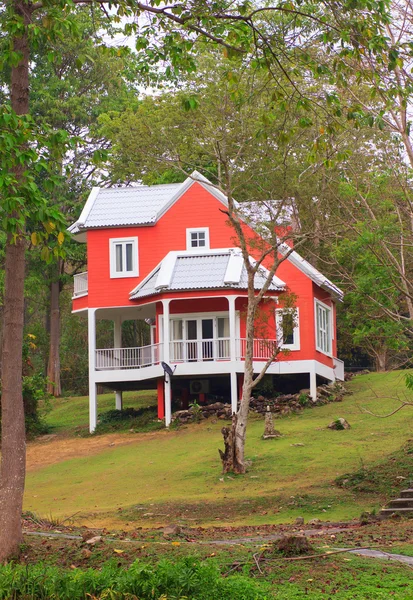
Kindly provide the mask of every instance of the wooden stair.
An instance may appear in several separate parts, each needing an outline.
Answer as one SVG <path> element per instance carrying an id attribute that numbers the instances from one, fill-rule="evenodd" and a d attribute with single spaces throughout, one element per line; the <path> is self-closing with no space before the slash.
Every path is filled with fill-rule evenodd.
<path id="1" fill-rule="evenodd" d="M 413 488 L 409 488 L 400 492 L 400 497 L 396 499 L 390 501 L 380 512 L 380 517 L 385 518 L 393 515 L 408 516 L 413 516 Z"/>

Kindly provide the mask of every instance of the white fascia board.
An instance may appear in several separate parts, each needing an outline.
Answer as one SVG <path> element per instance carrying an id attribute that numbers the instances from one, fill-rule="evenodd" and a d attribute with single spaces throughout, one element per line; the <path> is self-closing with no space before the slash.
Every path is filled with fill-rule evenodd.
<path id="1" fill-rule="evenodd" d="M 176 261 L 178 253 L 173 251 L 169 252 L 163 260 L 158 274 L 155 289 L 158 291 L 162 289 L 169 288 L 170 286 Z"/>
<path id="2" fill-rule="evenodd" d="M 332 294 L 337 299 L 342 302 L 344 294 L 345 293 L 326 277 L 294 250 L 287 258 L 290 262 L 310 278 L 318 286 Z M 292 249 L 285 243 L 279 246 L 280 253 L 284 255 Z"/>
<path id="3" fill-rule="evenodd" d="M 79 229 L 83 228 L 96 199 L 99 193 L 100 189 L 99 187 L 93 187 L 78 219 L 71 227 L 76 225 Z"/>
<path id="4" fill-rule="evenodd" d="M 224 278 L 224 284 L 229 285 L 235 285 L 239 284 L 241 277 L 244 264 L 243 258 L 241 252 L 232 251 L 230 253 L 228 262 Z"/>
<path id="5" fill-rule="evenodd" d="M 170 199 L 158 212 L 156 216 L 156 221 L 160 219 L 169 209 L 194 183 L 198 183 L 204 187 L 208 191 L 222 203 L 226 206 L 228 206 L 228 202 L 226 196 L 219 190 L 205 177 L 197 171 L 194 171 L 182 184 L 178 190 Z"/>

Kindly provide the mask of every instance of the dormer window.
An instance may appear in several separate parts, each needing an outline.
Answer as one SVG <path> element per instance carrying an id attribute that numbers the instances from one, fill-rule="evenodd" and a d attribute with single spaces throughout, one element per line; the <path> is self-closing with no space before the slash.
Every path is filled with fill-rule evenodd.
<path id="1" fill-rule="evenodd" d="M 209 228 L 192 228 L 186 230 L 187 234 L 187 250 L 198 249 L 209 249 L 210 246 L 209 241 Z"/>
<path id="2" fill-rule="evenodd" d="M 138 276 L 138 237 L 132 237 L 130 238 L 122 238 L 110 239 L 110 277 L 115 278 L 134 277 Z"/>

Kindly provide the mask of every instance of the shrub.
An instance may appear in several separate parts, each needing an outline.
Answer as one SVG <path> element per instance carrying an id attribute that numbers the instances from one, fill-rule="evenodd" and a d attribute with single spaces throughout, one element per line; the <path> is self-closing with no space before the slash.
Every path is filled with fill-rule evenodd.
<path id="1" fill-rule="evenodd" d="M 154 566 L 135 561 L 128 569 L 119 569 L 116 560 L 103 565 L 101 569 L 74 569 L 69 571 L 50 566 L 46 566 L 41 563 L 30 566 L 11 564 L 0 567 L 0 600 L 20 599 L 41 600 L 83 600 L 90 597 L 97 599 L 111 598 L 111 600 L 134 598 L 141 600 L 158 600 L 162 598 L 170 600 L 188 599 L 195 600 L 264 600 L 270 596 L 266 594 L 267 586 L 242 575 L 235 575 L 223 578 L 216 565 L 211 562 L 202 562 L 193 558 L 185 558 L 173 563 L 167 560 L 162 560 Z"/>

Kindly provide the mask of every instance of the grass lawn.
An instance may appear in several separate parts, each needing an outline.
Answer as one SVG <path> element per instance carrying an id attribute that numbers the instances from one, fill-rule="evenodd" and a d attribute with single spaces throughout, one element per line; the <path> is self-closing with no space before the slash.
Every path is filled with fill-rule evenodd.
<path id="1" fill-rule="evenodd" d="M 68 435 L 73 435 L 82 431 L 88 431 L 89 413 L 88 397 L 83 396 L 81 397 L 64 397 L 52 400 L 52 410 L 46 415 L 45 420 L 53 433 Z M 123 402 L 124 408 L 133 408 L 137 409 L 156 405 L 157 401 L 155 391 L 123 392 Z M 115 402 L 114 393 L 106 393 L 98 396 L 98 413 L 115 409 Z"/>
<path id="2" fill-rule="evenodd" d="M 348 386 L 354 393 L 341 403 L 334 403 L 278 420 L 276 426 L 284 436 L 280 440 L 262 441 L 263 419 L 252 416 L 248 429 L 247 456 L 252 462 L 247 475 L 240 477 L 222 477 L 217 448 L 222 447 L 221 422 L 204 421 L 175 430 L 136 434 L 128 432 L 84 438 L 72 437 L 76 429 L 87 423 L 87 400 L 83 398 L 59 400 L 47 419 L 58 436 L 46 442 L 39 441 L 29 444 L 25 508 L 43 516 L 62 520 L 70 517 L 89 526 L 128 527 L 155 527 L 173 521 L 191 525 L 259 524 L 288 522 L 298 516 L 334 521 L 358 517 L 362 511 L 376 509 L 387 499 L 382 490 L 360 493 L 333 485 L 336 477 L 385 460 L 387 456 L 401 447 L 411 436 L 412 410 L 405 409 L 384 420 L 363 412 L 363 408 L 383 415 L 397 407 L 396 394 L 405 394 L 403 371 L 383 374 L 371 374 L 357 377 Z M 154 401 L 151 392 L 126 394 L 125 405 L 139 407 Z M 352 426 L 349 431 L 330 431 L 325 427 L 337 417 L 345 417 Z M 99 396 L 99 407 L 114 408 L 113 395 Z M 391 485 L 401 485 L 397 467 L 391 475 Z"/>

